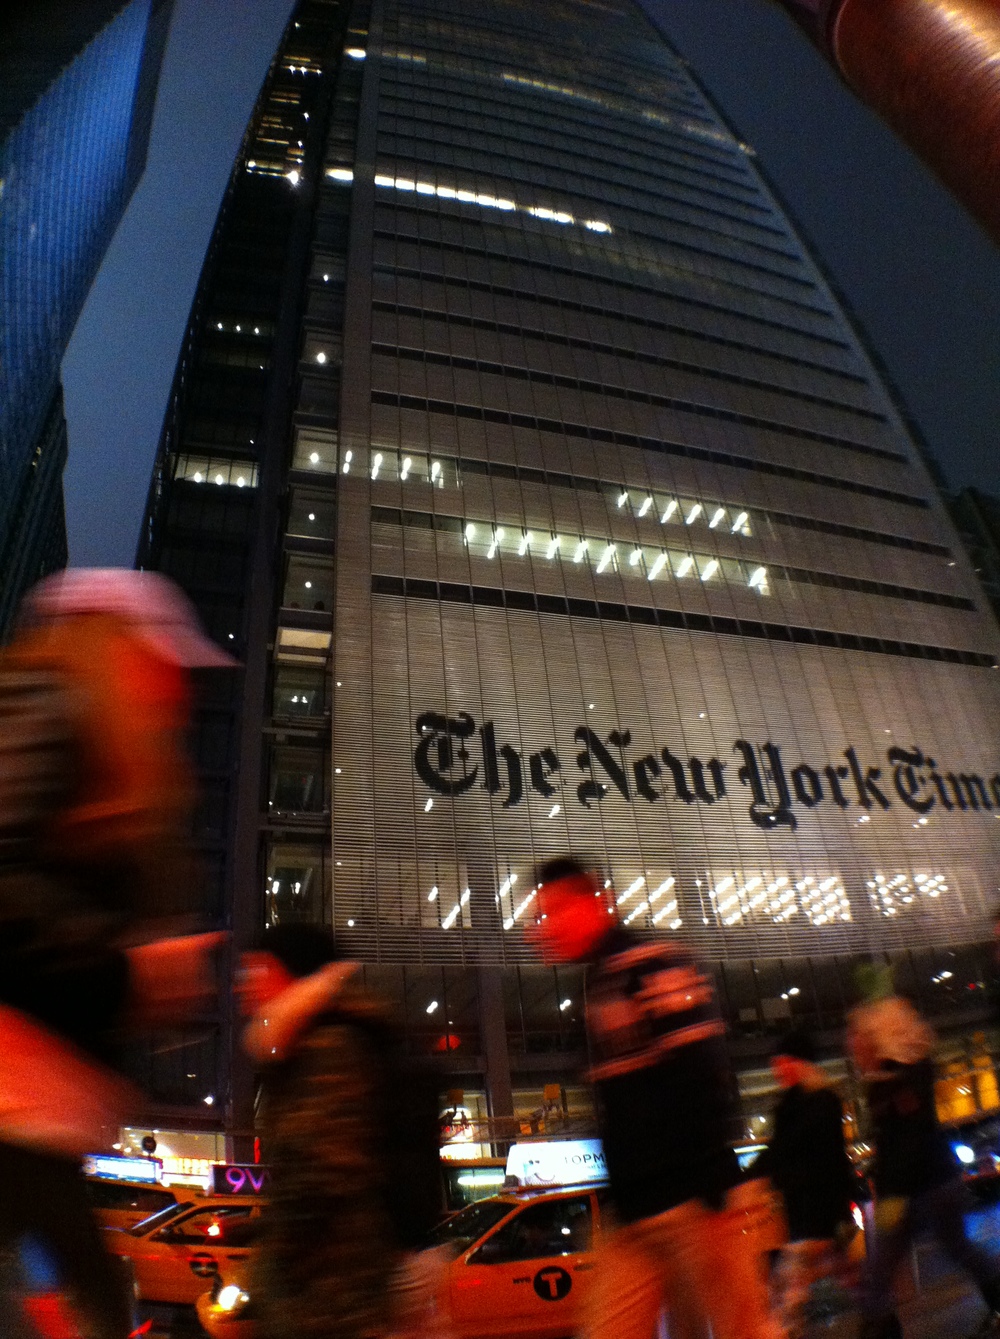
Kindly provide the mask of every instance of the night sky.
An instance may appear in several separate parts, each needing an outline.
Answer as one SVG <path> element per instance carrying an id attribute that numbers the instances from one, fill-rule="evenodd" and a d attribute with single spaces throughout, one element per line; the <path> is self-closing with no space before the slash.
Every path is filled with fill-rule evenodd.
<path id="1" fill-rule="evenodd" d="M 766 0 L 644 0 L 736 131 L 757 149 L 760 165 L 876 351 L 953 485 L 995 489 L 1000 411 L 1000 253 L 890 132 L 852 98 L 784 14 Z M 163 70 L 148 167 L 98 277 L 63 364 L 71 458 L 64 475 L 71 562 L 77 565 L 132 564 L 163 413 L 197 277 L 235 152 L 293 0 L 178 0 Z"/>

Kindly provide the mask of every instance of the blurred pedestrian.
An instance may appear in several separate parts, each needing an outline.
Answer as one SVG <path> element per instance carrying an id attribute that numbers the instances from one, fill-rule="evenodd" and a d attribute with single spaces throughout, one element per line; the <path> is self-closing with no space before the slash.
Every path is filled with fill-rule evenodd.
<path id="1" fill-rule="evenodd" d="M 1000 1335 L 1000 1262 L 969 1239 L 964 1225 L 965 1188 L 946 1133 L 939 1126 L 934 1098 L 933 1032 L 909 1001 L 895 994 L 890 969 L 885 965 L 866 965 L 858 972 L 857 985 L 863 1001 L 849 1016 L 848 1050 L 865 1084 L 874 1148 L 872 1175 L 875 1194 L 874 1240 L 869 1242 L 862 1302 L 861 1339 L 900 1339 L 902 1332 L 893 1301 L 893 1277 L 917 1235 L 930 1230 L 949 1256 L 974 1279 L 990 1311 L 977 1334 Z"/>
<path id="2" fill-rule="evenodd" d="M 774 1186 L 782 1195 L 789 1238 L 780 1255 L 776 1274 L 780 1313 L 790 1339 L 796 1339 L 807 1330 L 810 1298 L 818 1281 L 832 1277 L 842 1262 L 838 1251 L 853 1229 L 852 1206 L 854 1179 L 844 1137 L 842 1104 L 823 1069 L 816 1062 L 816 1047 L 811 1037 L 804 1031 L 790 1031 L 779 1041 L 770 1065 L 782 1092 L 775 1110 L 767 1163 Z"/>
<path id="3" fill-rule="evenodd" d="M 551 862 L 538 871 L 537 943 L 545 961 L 594 963 L 588 986 L 587 1018 L 610 1188 L 618 1225 L 601 1247 L 585 1334 L 588 1339 L 650 1339 L 663 1306 L 682 1319 L 687 1333 L 708 1321 L 715 1339 L 770 1339 L 781 1331 L 769 1314 L 758 1259 L 745 1226 L 738 1165 L 731 1141 L 736 1124 L 735 1088 L 712 980 L 686 947 L 669 939 L 641 940 L 620 924 L 602 882 L 569 857 Z"/>
<path id="4" fill-rule="evenodd" d="M 113 1259 L 105 1253 L 84 1194 L 79 1157 L 108 1148 L 137 1096 L 112 1068 L 117 1039 L 130 1024 L 173 1025 L 204 1005 L 215 987 L 210 955 L 220 936 L 192 934 L 194 890 L 186 842 L 194 790 L 181 739 L 188 715 L 189 667 L 235 664 L 202 635 L 192 608 L 174 584 L 154 573 L 77 569 L 45 579 L 27 596 L 13 642 L 0 653 L 0 1081 L 0 1247 L 10 1255 L 23 1241 L 48 1254 L 89 1339 L 122 1339 L 130 1327 L 130 1309 Z M 9 1295 L 0 1304 L 6 1316 L 17 1306 Z"/>
<path id="5" fill-rule="evenodd" d="M 397 1039 L 385 1006 L 362 986 L 359 964 L 338 960 L 332 935 L 316 926 L 288 924 L 266 930 L 256 951 L 243 954 L 240 985 L 244 1009 L 250 1016 L 243 1043 L 263 1074 L 262 1150 L 272 1178 L 250 1289 L 258 1316 L 258 1339 L 367 1339 L 432 1327 L 437 1277 L 432 1261 L 411 1256 L 439 1216 L 441 1190 L 438 1160 L 436 1089 L 413 1079 L 399 1060 Z"/>

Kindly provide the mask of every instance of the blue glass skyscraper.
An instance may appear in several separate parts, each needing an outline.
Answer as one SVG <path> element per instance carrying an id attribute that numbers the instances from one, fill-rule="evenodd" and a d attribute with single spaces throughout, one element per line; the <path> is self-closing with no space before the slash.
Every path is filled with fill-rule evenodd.
<path id="1" fill-rule="evenodd" d="M 26 585 L 66 561 L 61 481 L 67 446 L 59 372 L 64 351 L 106 250 L 144 168 L 160 64 L 173 0 L 133 0 L 127 4 L 84 5 L 75 17 L 49 16 L 61 25 L 56 34 L 37 14 L 13 33 L 0 68 L 0 237 L 0 633 L 7 625 Z"/>

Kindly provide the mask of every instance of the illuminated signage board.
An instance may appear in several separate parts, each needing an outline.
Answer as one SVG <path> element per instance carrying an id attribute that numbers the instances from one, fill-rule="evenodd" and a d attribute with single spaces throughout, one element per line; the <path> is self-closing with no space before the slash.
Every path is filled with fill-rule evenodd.
<path id="1" fill-rule="evenodd" d="M 212 1193 L 219 1195 L 243 1195 L 260 1196 L 265 1194 L 270 1180 L 270 1172 L 267 1167 L 259 1165 L 217 1164 L 212 1167 Z"/>
<path id="2" fill-rule="evenodd" d="M 524 1187 L 557 1187 L 607 1179 L 607 1169 L 602 1143 L 599 1139 L 548 1141 L 514 1144 L 509 1151 L 506 1166 L 506 1176 Z"/>
<path id="3" fill-rule="evenodd" d="M 85 1175 L 101 1179 L 151 1183 L 156 1184 L 162 1180 L 162 1161 L 157 1158 L 104 1155 L 87 1155 L 82 1162 Z"/>

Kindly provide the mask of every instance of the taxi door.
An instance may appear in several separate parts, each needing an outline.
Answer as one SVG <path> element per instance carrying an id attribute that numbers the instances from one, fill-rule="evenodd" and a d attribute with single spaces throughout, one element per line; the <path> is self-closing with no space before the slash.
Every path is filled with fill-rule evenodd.
<path id="1" fill-rule="evenodd" d="M 596 1208 L 591 1193 L 553 1196 L 528 1203 L 451 1267 L 452 1318 L 455 1332 L 464 1339 L 498 1339 L 502 1336 L 530 1335 L 534 1339 L 570 1335 L 576 1331 L 593 1266 L 592 1239 Z"/>
<path id="2" fill-rule="evenodd" d="M 249 1253 L 248 1231 L 255 1226 L 257 1207 L 225 1205 L 195 1210 L 156 1232 L 150 1244 L 152 1249 L 140 1282 L 140 1292 L 147 1299 L 180 1304 L 194 1303 L 200 1294 L 210 1289 L 216 1275 L 225 1271 L 227 1262 L 246 1258 Z"/>

